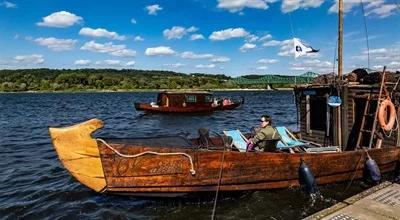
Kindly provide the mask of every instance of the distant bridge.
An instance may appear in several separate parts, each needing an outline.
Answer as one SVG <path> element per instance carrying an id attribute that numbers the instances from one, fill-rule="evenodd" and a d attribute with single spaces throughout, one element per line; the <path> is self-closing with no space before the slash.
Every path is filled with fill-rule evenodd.
<path id="1" fill-rule="evenodd" d="M 238 77 L 233 79 L 233 80 L 236 84 L 243 85 L 262 85 L 283 84 L 299 84 L 308 83 L 318 76 L 319 74 L 312 72 L 307 72 L 303 74 L 298 76 L 273 75 L 255 76 L 254 75 L 243 77 Z"/>

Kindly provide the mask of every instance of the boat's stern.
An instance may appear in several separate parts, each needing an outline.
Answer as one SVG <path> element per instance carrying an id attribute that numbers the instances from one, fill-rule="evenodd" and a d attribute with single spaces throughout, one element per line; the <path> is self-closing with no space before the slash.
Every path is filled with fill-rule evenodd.
<path id="1" fill-rule="evenodd" d="M 102 121 L 98 119 L 92 119 L 69 127 L 59 128 L 49 128 L 51 139 L 59 158 L 64 166 L 75 178 L 88 187 L 98 192 L 103 191 L 106 186 L 105 178 L 98 148 L 97 141 L 91 137 L 91 133 L 98 129 L 103 127 Z"/>

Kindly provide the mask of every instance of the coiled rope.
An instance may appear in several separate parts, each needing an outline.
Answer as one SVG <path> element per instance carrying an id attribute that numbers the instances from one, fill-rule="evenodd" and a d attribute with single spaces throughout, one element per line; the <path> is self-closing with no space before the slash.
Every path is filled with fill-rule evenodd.
<path id="1" fill-rule="evenodd" d="M 190 171 L 191 174 L 194 175 L 196 174 L 196 170 L 195 172 L 193 161 L 192 158 L 189 154 L 181 152 L 163 153 L 156 152 L 152 151 L 147 151 L 132 155 L 129 155 L 121 153 L 117 150 L 108 144 L 105 140 L 98 138 L 96 140 L 101 142 L 107 147 L 121 157 L 128 158 L 134 158 L 142 156 L 148 154 L 158 155 L 162 156 L 166 156 L 179 155 L 184 156 L 188 158 L 191 166 Z"/>

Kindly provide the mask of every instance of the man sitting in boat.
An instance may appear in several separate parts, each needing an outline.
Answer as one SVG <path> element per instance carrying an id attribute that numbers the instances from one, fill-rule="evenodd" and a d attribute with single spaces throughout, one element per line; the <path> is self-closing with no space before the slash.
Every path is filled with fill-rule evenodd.
<path id="1" fill-rule="evenodd" d="M 264 151 L 269 151 L 269 148 L 275 148 L 275 146 L 271 146 L 271 145 L 275 145 L 278 140 L 280 140 L 280 136 L 277 132 L 275 128 L 272 127 L 272 121 L 270 116 L 266 115 L 262 115 L 260 121 L 260 128 L 256 129 L 254 137 L 249 139 L 247 143 L 248 145 L 248 151 L 254 151 L 257 147 L 258 149 L 259 150 L 264 149 Z M 271 149 L 272 151 L 275 149 Z"/>

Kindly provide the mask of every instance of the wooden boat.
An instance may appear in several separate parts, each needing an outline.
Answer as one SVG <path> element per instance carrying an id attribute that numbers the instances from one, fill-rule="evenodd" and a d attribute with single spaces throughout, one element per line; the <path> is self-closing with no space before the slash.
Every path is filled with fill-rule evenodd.
<path id="1" fill-rule="evenodd" d="M 88 187 L 98 192 L 154 196 L 179 195 L 183 193 L 214 191 L 227 191 L 260 190 L 298 186 L 298 168 L 303 160 L 314 174 L 318 184 L 325 184 L 362 178 L 365 164 L 369 157 L 376 161 L 381 173 L 387 173 L 395 170 L 400 156 L 400 137 L 399 126 L 391 132 L 392 136 L 388 137 L 376 134 L 382 130 L 376 127 L 377 106 L 381 103 L 384 83 L 379 86 L 375 84 L 364 85 L 357 82 L 352 83 L 342 79 L 341 46 L 342 34 L 340 30 L 338 51 L 339 63 L 338 76 L 334 79 L 336 87 L 332 83 L 296 86 L 294 90 L 299 116 L 301 139 L 320 144 L 316 151 L 285 152 L 281 150 L 269 152 L 240 152 L 226 147 L 223 138 L 216 137 L 210 140 L 218 147 L 211 149 L 198 148 L 196 140 L 188 140 L 180 138 L 165 140 L 157 138 L 149 139 L 93 139 L 90 134 L 104 125 L 100 120 L 94 119 L 67 128 L 50 128 L 51 139 L 59 157 L 65 168 L 79 181 Z M 400 100 L 400 92 L 396 90 L 397 83 L 391 90 L 393 95 L 388 97 L 394 100 Z M 341 152 L 325 152 L 324 148 L 331 146 L 338 146 Z M 328 99 L 335 96 L 344 102 L 330 104 Z M 339 0 L 339 14 L 343 14 L 343 2 Z M 161 93 L 158 100 L 162 103 L 168 102 Z M 201 97 L 207 97 L 211 106 L 211 96 L 203 93 Z M 399 106 L 396 106 L 396 115 L 400 117 Z M 185 98 L 176 103 L 182 105 Z M 339 26 L 342 22 L 340 15 Z M 175 106 L 171 103 L 168 107 Z M 178 109 L 185 108 L 181 105 Z"/>
<path id="2" fill-rule="evenodd" d="M 211 141 L 222 148 L 216 150 L 200 149 L 196 147 L 198 141 L 194 140 L 187 141 L 183 138 L 171 140 L 143 139 L 93 139 L 90 134 L 103 126 L 102 122 L 96 118 L 83 123 L 64 128 L 50 128 L 50 134 L 59 158 L 64 166 L 78 181 L 97 192 L 152 196 L 175 196 L 187 193 L 211 191 L 219 190 L 226 191 L 260 190 L 298 186 L 298 168 L 302 159 L 308 165 L 314 174 L 319 185 L 359 178 L 362 177 L 366 155 L 365 150 L 356 150 L 344 152 L 326 153 L 298 153 L 276 152 L 243 152 L 222 150 L 224 145 L 222 138 L 213 138 Z M 368 153 L 377 163 L 382 173 L 393 171 L 399 159 L 400 147 L 385 147 L 378 149 L 368 149 Z M 159 143 L 149 144 L 151 140 Z"/>
<path id="3" fill-rule="evenodd" d="M 231 99 L 218 100 L 218 98 L 214 97 L 212 93 L 205 91 L 192 91 L 188 92 L 176 91 L 166 91 L 158 94 L 157 101 L 150 103 L 135 103 L 136 110 L 142 110 L 151 112 L 164 113 L 210 113 L 217 110 L 231 110 L 236 108 L 240 106 L 244 100 L 230 101 Z"/>

